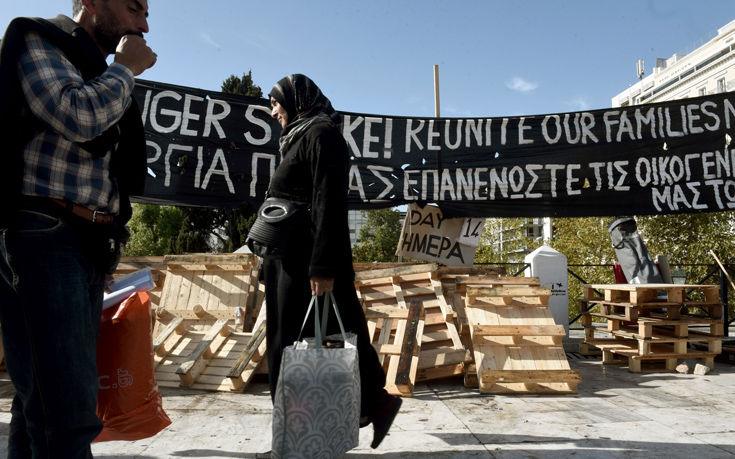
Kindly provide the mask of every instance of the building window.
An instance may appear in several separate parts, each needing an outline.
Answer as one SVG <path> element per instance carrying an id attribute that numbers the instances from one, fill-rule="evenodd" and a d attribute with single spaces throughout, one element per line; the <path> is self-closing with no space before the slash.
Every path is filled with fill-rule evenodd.
<path id="1" fill-rule="evenodd" d="M 726 82 L 724 77 L 722 78 L 721 78 L 716 81 L 717 87 L 717 93 L 722 93 L 727 91 L 727 87 Z"/>
<path id="2" fill-rule="evenodd" d="M 703 96 L 707 95 L 706 87 L 702 87 L 698 89 L 698 94 L 699 96 Z"/>

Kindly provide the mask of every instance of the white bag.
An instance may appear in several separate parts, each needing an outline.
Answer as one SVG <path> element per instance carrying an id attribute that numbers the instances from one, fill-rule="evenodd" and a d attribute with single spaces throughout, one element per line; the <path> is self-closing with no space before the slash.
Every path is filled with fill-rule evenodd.
<path id="1" fill-rule="evenodd" d="M 359 441 L 360 391 L 359 367 L 355 333 L 345 333 L 333 296 L 330 291 L 326 296 L 321 326 L 317 296 L 312 297 L 302 329 L 313 307 L 315 320 L 315 337 L 296 342 L 284 349 L 273 409 L 272 458 L 320 458 L 329 459 L 340 455 L 357 446 Z M 330 335 L 325 338 L 331 342 L 340 341 L 344 343 L 344 348 L 322 348 L 322 332 L 325 328 L 330 299 L 340 326 L 341 335 Z"/>

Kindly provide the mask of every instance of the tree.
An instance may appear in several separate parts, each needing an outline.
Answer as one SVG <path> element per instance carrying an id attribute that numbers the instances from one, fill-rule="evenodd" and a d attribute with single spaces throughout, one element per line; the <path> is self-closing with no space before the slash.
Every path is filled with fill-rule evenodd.
<path id="1" fill-rule="evenodd" d="M 129 223 L 131 238 L 125 248 L 125 256 L 160 256 L 170 253 L 178 253 L 172 250 L 184 218 L 180 209 L 173 207 L 166 207 L 154 205 L 133 204 L 133 214 Z"/>
<path id="2" fill-rule="evenodd" d="M 263 96 L 262 89 L 258 86 L 254 84 L 252 77 L 252 70 L 249 70 L 247 74 L 243 74 L 241 78 L 231 74 L 222 84 L 221 89 L 223 93 L 241 95 L 262 98 Z"/>
<path id="3" fill-rule="evenodd" d="M 353 248 L 353 260 L 356 262 L 394 262 L 399 259 L 395 254 L 399 239 L 402 226 L 399 211 L 392 209 L 377 209 L 379 210 L 362 211 L 362 215 L 367 217 L 367 221 L 360 231 L 360 243 Z"/>

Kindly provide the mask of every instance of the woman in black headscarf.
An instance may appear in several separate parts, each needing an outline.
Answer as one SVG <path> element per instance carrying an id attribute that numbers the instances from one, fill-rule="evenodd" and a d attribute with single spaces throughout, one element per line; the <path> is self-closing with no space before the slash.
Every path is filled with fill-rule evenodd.
<path id="1" fill-rule="evenodd" d="M 390 395 L 384 390 L 385 374 L 370 341 L 366 320 L 356 294 L 347 216 L 347 197 L 349 162 L 348 147 L 337 125 L 339 121 L 331 104 L 312 80 L 302 74 L 292 74 L 278 81 L 269 94 L 272 108 L 272 117 L 277 119 L 282 128 L 280 143 L 281 162 L 276 169 L 269 185 L 269 195 L 306 204 L 310 209 L 310 223 L 304 223 L 303 230 L 293 231 L 302 238 L 291 252 L 277 259 L 266 258 L 263 268 L 266 289 L 268 365 L 271 394 L 275 394 L 283 348 L 297 340 L 311 296 L 333 291 L 346 330 L 357 334 L 361 387 L 361 427 L 373 423 L 374 437 L 371 446 L 375 449 L 385 436 L 401 404 L 401 398 Z M 327 333 L 337 333 L 336 323 L 331 315 Z"/>

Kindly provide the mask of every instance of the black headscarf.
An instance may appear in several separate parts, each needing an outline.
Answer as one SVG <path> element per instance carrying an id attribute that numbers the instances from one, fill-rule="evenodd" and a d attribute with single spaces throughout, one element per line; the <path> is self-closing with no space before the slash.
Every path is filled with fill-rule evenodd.
<path id="1" fill-rule="evenodd" d="M 278 81 L 268 95 L 274 98 L 286 111 L 288 116 L 287 125 L 281 133 L 281 147 L 284 148 L 284 140 L 288 144 L 294 130 L 300 131 L 299 126 L 305 127 L 309 120 L 320 115 L 325 115 L 337 123 L 336 113 L 329 100 L 321 91 L 317 85 L 308 77 L 302 74 L 291 74 Z"/>

